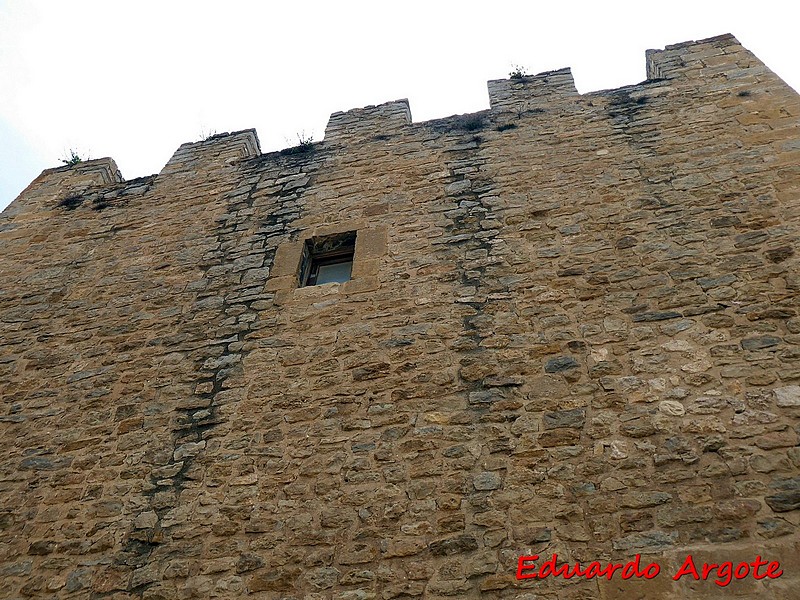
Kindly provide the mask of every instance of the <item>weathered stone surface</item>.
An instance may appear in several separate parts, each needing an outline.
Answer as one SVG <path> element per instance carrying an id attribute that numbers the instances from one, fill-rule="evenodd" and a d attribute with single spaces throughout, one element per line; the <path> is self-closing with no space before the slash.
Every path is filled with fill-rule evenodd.
<path id="1" fill-rule="evenodd" d="M 770 488 L 775 491 L 772 494 L 765 497 L 765 501 L 774 512 L 786 512 L 800 508 L 800 477 L 796 477 L 789 479 L 781 479 L 774 481 L 770 484 Z"/>
<path id="2" fill-rule="evenodd" d="M 582 407 L 576 409 L 546 413 L 544 414 L 544 424 L 546 429 L 567 428 L 580 428 L 584 426 L 586 411 Z"/>
<path id="3" fill-rule="evenodd" d="M 545 366 L 545 371 L 548 373 L 555 373 L 565 371 L 579 367 L 579 363 L 574 358 L 566 356 L 562 356 L 548 360 Z"/>
<path id="4" fill-rule="evenodd" d="M 473 483 L 476 490 L 481 490 L 485 491 L 499 489 L 502 483 L 502 479 L 499 474 L 492 472 L 484 472 L 474 476 Z"/>
<path id="5" fill-rule="evenodd" d="M 784 408 L 791 407 L 800 406 L 800 386 L 794 385 L 774 389 L 774 393 L 777 406 Z"/>
<path id="6" fill-rule="evenodd" d="M 248 586 L 249 592 L 257 592 L 268 591 L 272 592 L 279 591 L 284 592 L 292 589 L 294 584 L 301 572 L 300 568 L 296 566 L 276 566 L 254 576 L 249 581 Z"/>
<path id="7" fill-rule="evenodd" d="M 742 347 L 746 350 L 757 350 L 772 347 L 777 345 L 781 342 L 780 338 L 772 336 L 760 336 L 758 337 L 743 339 L 741 342 Z"/>
<path id="8" fill-rule="evenodd" d="M 56 542 L 49 540 L 40 540 L 38 541 L 32 542 L 28 550 L 28 554 L 33 555 L 44 555 L 51 554 L 55 550 L 57 545 Z"/>
<path id="9" fill-rule="evenodd" d="M 264 559 L 257 555 L 253 554 L 242 554 L 236 562 L 235 569 L 236 573 L 243 573 L 255 570 L 265 565 Z"/>
<path id="10" fill-rule="evenodd" d="M 683 416 L 686 412 L 685 407 L 681 403 L 674 401 L 666 400 L 659 403 L 659 411 L 667 415 L 676 417 Z"/>
<path id="11" fill-rule="evenodd" d="M 461 535 L 431 542 L 429 549 L 433 555 L 451 555 L 458 554 L 475 550 L 479 547 L 477 539 L 473 536 L 469 535 Z"/>
<path id="12" fill-rule="evenodd" d="M 262 155 L 254 131 L 225 134 L 182 146 L 158 175 L 125 182 L 109 158 L 46 171 L 0 216 L 0 596 L 55 598 L 263 598 L 322 599 L 461 598 L 576 600 L 586 598 L 790 597 L 800 586 L 798 535 L 800 440 L 799 226 L 798 97 L 730 35 L 649 52 L 647 80 L 638 85 L 580 95 L 567 70 L 491 83 L 489 110 L 414 124 L 405 100 L 333 114 L 323 142 Z M 556 553 L 564 560 L 626 562 L 641 553 L 664 567 L 656 580 L 516 580 L 519 555 Z M 786 566 L 778 581 L 735 580 L 728 586 L 667 576 L 689 553 L 716 563 L 760 554 Z M 314 286 L 300 285 L 311 253 L 354 235 L 351 280 Z"/>
<path id="13" fill-rule="evenodd" d="M 134 527 L 138 529 L 150 528 L 155 527 L 158 521 L 158 515 L 153 511 L 148 511 L 138 515 L 134 521 Z"/>
<path id="14" fill-rule="evenodd" d="M 613 542 L 613 545 L 616 550 L 622 550 L 630 552 L 635 552 L 648 553 L 660 551 L 674 544 L 677 539 L 677 532 L 670 534 L 659 531 L 653 531 L 645 533 L 637 533 L 623 537 Z"/>
<path id="15" fill-rule="evenodd" d="M 61 458 L 39 457 L 37 456 L 24 459 L 20 462 L 19 468 L 23 470 L 59 470 L 68 467 L 71 462 L 71 458 Z"/>
<path id="16" fill-rule="evenodd" d="M 678 318 L 682 316 L 681 314 L 673 311 L 661 311 L 659 312 L 647 312 L 634 315 L 631 319 L 635 322 L 646 322 L 659 321 Z"/>

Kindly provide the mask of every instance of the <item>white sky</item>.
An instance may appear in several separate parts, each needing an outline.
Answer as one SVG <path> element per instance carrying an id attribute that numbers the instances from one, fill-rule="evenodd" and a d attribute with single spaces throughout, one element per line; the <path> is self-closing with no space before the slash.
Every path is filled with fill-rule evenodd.
<path id="1" fill-rule="evenodd" d="M 54 166 L 73 149 L 86 158 L 113 157 L 127 179 L 158 172 L 181 143 L 200 139 L 204 134 L 256 127 L 264 152 L 296 145 L 298 132 L 321 140 L 329 113 L 409 97 L 414 122 L 489 108 L 485 80 L 506 77 L 513 62 L 533 73 L 571 66 L 580 93 L 644 81 L 644 50 L 730 32 L 795 89 L 800 89 L 799 4 L 786 0 L 753 2 L 692 0 L 601 2 L 415 1 L 394 2 L 254 1 L 0 0 L 0 208 L 4 208 L 41 170 Z"/>

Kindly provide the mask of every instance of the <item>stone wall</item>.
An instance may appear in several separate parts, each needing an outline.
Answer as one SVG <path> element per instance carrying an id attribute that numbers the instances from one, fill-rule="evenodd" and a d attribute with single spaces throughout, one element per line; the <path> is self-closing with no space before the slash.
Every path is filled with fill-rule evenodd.
<path id="1" fill-rule="evenodd" d="M 647 52 L 647 82 L 579 96 L 568 70 L 489 83 L 490 110 L 413 124 L 406 100 L 332 115 L 323 143 L 262 155 L 254 131 L 225 134 L 181 147 L 159 175 L 125 182 L 110 158 L 44 171 L 0 217 L 0 508 L 1 598 L 262 598 L 359 600 L 422 597 L 547 599 L 731 597 L 794 598 L 800 585 L 800 448 L 800 275 L 795 247 L 800 233 L 800 98 L 730 35 Z M 305 239 L 357 231 L 352 281 L 300 288 L 297 273 Z M 567 563 L 653 561 L 663 570 L 656 579 L 516 578 L 519 556 L 556 554 Z M 690 553 L 697 562 L 780 560 L 784 574 L 776 578 L 734 580 L 727 586 L 671 576 Z"/>

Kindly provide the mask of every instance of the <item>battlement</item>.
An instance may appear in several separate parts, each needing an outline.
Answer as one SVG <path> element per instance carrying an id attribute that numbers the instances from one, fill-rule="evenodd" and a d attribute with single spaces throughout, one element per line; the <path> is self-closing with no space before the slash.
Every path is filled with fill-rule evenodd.
<path id="1" fill-rule="evenodd" d="M 201 141 L 184 143 L 179 147 L 159 174 L 161 176 L 167 176 L 193 169 L 205 160 L 229 162 L 259 156 L 261 153 L 259 140 L 255 128 L 241 131 L 217 134 Z"/>
<path id="2" fill-rule="evenodd" d="M 663 50 L 646 50 L 646 67 L 648 79 L 673 78 L 683 76 L 698 76 L 703 69 L 713 67 L 722 67 L 717 72 L 729 72 L 742 67 L 742 58 L 754 58 L 739 42 L 732 34 L 725 34 L 698 41 L 689 41 L 666 46 Z"/>
<path id="3" fill-rule="evenodd" d="M 767 90 L 775 86 L 787 86 L 730 33 L 698 41 L 689 41 L 646 52 L 646 82 L 624 87 L 625 94 L 645 89 L 654 81 L 663 81 L 673 88 L 693 88 L 700 92 L 743 91 Z M 549 119 L 558 119 L 561 112 L 586 110 L 586 104 L 599 97 L 611 97 L 621 90 L 605 90 L 584 95 L 579 94 L 569 67 L 528 76 L 487 81 L 490 109 L 486 114 L 491 119 L 502 120 L 512 114 L 521 115 L 547 111 Z M 435 126 L 446 119 L 437 119 L 423 123 L 413 123 L 408 100 L 402 99 L 382 104 L 333 113 L 328 122 L 322 144 L 347 146 L 364 142 L 386 140 L 422 125 Z M 214 161 L 220 158 L 230 161 L 261 156 L 261 151 L 255 129 L 216 135 L 205 140 L 181 145 L 158 175 L 162 178 L 200 169 L 203 161 Z M 34 194 L 51 195 L 55 189 L 75 191 L 90 186 L 100 186 L 120 180 L 121 176 L 112 159 L 107 158 L 66 167 L 45 170 L 19 198 Z"/>
<path id="4" fill-rule="evenodd" d="M 572 100 L 579 95 L 570 69 L 566 68 L 523 77 L 488 81 L 488 87 L 491 111 L 498 111 L 509 110 L 514 111 L 535 110 L 549 104 Z"/>

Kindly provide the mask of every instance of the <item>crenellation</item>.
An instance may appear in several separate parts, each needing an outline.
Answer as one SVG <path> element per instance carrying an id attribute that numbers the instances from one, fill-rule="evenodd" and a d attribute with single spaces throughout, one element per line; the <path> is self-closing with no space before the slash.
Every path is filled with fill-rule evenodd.
<path id="1" fill-rule="evenodd" d="M 3 211 L 0 217 L 9 221 L 27 211 L 31 216 L 40 211 L 52 210 L 59 203 L 72 198 L 78 198 L 90 192 L 98 192 L 125 181 L 113 159 L 109 158 L 103 158 L 83 161 L 75 164 L 45 170 L 21 193 L 19 198 Z"/>
<path id="2" fill-rule="evenodd" d="M 715 58 L 730 66 L 737 64 L 736 58 L 744 49 L 735 37 L 729 34 L 725 34 L 703 40 L 687 42 L 667 46 L 663 49 L 651 49 L 646 51 L 647 75 L 648 79 L 672 78 L 690 72 L 700 64 L 704 58 Z"/>
<path id="3" fill-rule="evenodd" d="M 647 73 L 648 79 L 669 79 L 673 84 L 697 87 L 707 93 L 737 93 L 745 96 L 756 93 L 769 92 L 777 87 L 788 88 L 787 84 L 778 77 L 760 60 L 729 34 L 695 42 L 668 46 L 663 50 L 646 50 Z"/>
<path id="4" fill-rule="evenodd" d="M 201 167 L 203 161 L 216 161 L 220 159 L 230 161 L 261 156 L 260 144 L 255 129 L 248 129 L 236 132 L 217 134 L 201 141 L 184 143 L 176 151 L 159 174 L 159 177 L 165 177 L 183 172 L 188 172 Z"/>
<path id="5" fill-rule="evenodd" d="M 340 144 L 361 141 L 376 136 L 389 136 L 403 132 L 405 126 L 411 123 L 411 113 L 407 98 L 373 106 L 333 113 L 330 117 L 325 132 L 325 142 Z"/>
<path id="6" fill-rule="evenodd" d="M 740 93 L 748 94 L 761 83 L 768 92 L 775 83 L 785 85 L 732 35 L 727 34 L 704 40 L 671 45 L 662 50 L 646 50 L 647 81 L 641 84 L 582 95 L 578 94 L 570 68 L 565 68 L 529 76 L 487 81 L 491 111 L 460 116 L 469 131 L 473 121 L 486 118 L 494 120 L 506 113 L 520 115 L 559 110 L 578 110 L 576 103 L 579 99 L 612 98 L 622 93 L 635 93 L 639 96 L 669 92 L 670 86 L 658 83 L 662 80 L 674 80 L 679 76 L 697 85 L 714 80 L 714 74 L 725 74 L 725 82 L 703 86 L 709 91 L 735 90 L 741 86 Z M 332 143 L 385 140 L 404 131 L 406 126 L 412 123 L 408 100 L 404 99 L 332 114 L 325 131 L 325 142 Z M 162 177 L 191 172 L 197 160 L 215 159 L 226 153 L 228 160 L 257 157 L 262 154 L 255 129 L 237 132 L 217 134 L 204 140 L 182 144 L 158 175 Z M 78 189 L 122 181 L 119 171 L 111 158 L 80 162 L 72 171 L 68 166 L 47 170 L 30 185 L 47 185 L 41 178 L 56 184 L 56 174 L 68 174 L 63 186 Z M 279 153 L 283 155 L 299 154 L 288 149 Z M 551 121 L 557 117 L 551 114 L 544 119 Z M 434 127 L 441 118 L 428 123 Z M 792 107 L 784 107 L 784 111 L 791 113 Z"/>
<path id="7" fill-rule="evenodd" d="M 491 109 L 497 112 L 524 112 L 530 110 L 542 110 L 545 106 L 552 107 L 563 102 L 573 100 L 579 95 L 575 86 L 574 80 L 570 68 L 565 68 L 535 75 L 518 77 L 512 77 L 508 79 L 492 80 L 487 83 Z"/>

